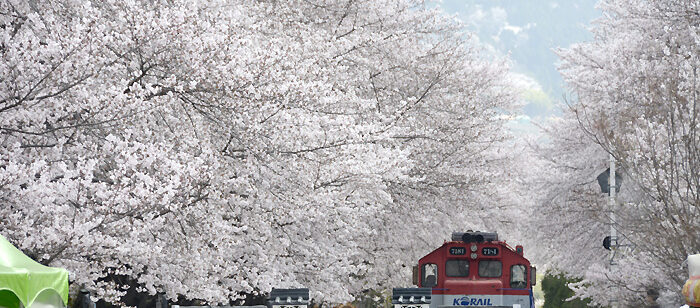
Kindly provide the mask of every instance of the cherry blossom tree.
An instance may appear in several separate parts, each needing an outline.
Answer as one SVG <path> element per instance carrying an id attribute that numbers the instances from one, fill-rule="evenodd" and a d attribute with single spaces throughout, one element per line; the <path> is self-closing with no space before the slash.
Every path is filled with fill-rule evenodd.
<path id="1" fill-rule="evenodd" d="M 693 1 L 624 1 L 610 0 L 599 3 L 605 16 L 595 22 L 593 41 L 578 44 L 559 52 L 563 61 L 560 69 L 575 98 L 563 120 L 551 126 L 552 143 L 541 152 L 552 172 L 547 175 L 554 181 L 544 190 L 549 197 L 543 205 L 548 217 L 539 219 L 543 237 L 557 267 L 585 280 L 574 286 L 579 296 L 592 298 L 594 302 L 607 305 L 615 301 L 628 305 L 642 305 L 647 288 L 661 289 L 661 301 L 669 305 L 681 303 L 679 290 L 685 275 L 682 264 L 688 254 L 696 253 L 700 247 L 700 201 L 698 193 L 700 182 L 698 154 L 699 142 L 697 115 L 700 109 L 697 103 L 698 91 L 698 30 L 700 19 L 698 3 Z M 624 178 L 616 209 L 617 218 L 614 225 L 618 232 L 621 244 L 631 244 L 634 248 L 616 256 L 617 265 L 609 266 L 607 252 L 600 247 L 603 236 L 607 234 L 609 218 L 605 195 L 601 195 L 594 180 L 598 173 L 605 170 L 608 153 L 613 155 Z"/>
<path id="2" fill-rule="evenodd" d="M 0 216 L 0 232 L 39 262 L 69 268 L 73 285 L 95 291 L 96 297 L 117 303 L 132 280 L 144 294 L 164 293 L 171 301 L 195 299 L 218 304 L 278 287 L 309 286 L 315 298 L 343 301 L 366 289 L 406 280 L 417 251 L 428 249 L 466 223 L 477 225 L 487 216 L 473 214 L 498 202 L 485 192 L 503 173 L 507 155 L 497 152 L 505 136 L 501 127 L 515 97 L 505 76 L 506 63 L 487 61 L 454 21 L 424 7 L 421 1 L 398 0 L 314 1 L 15 1 L 0 2 Z"/>

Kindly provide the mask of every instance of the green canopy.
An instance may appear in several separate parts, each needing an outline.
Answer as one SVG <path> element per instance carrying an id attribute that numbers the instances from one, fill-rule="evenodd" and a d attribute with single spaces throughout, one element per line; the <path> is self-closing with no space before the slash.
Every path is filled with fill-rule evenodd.
<path id="1" fill-rule="evenodd" d="M 0 307 L 20 307 L 19 302 L 25 307 L 31 307 L 39 295 L 49 291 L 58 294 L 62 300 L 64 305 L 67 305 L 68 295 L 68 271 L 64 269 L 60 268 L 47 267 L 33 260 L 25 255 L 11 244 L 11 243 L 0 234 Z"/>

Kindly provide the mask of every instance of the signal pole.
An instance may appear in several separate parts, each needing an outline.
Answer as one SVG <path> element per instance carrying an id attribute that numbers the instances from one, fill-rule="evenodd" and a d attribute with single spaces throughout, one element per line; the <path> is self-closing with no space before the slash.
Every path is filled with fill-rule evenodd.
<path id="1" fill-rule="evenodd" d="M 610 161 L 609 191 L 610 226 L 610 265 L 614 265 L 614 259 L 616 252 L 618 242 L 617 237 L 615 225 L 616 215 L 615 217 L 616 195 L 616 168 L 615 159 L 612 154 L 609 155 Z"/>
<path id="2" fill-rule="evenodd" d="M 622 176 L 618 181 L 617 177 L 615 157 L 610 152 L 609 157 L 609 169 L 601 173 L 597 178 L 602 193 L 609 193 L 608 213 L 610 221 L 610 234 L 603 239 L 603 248 L 610 250 L 609 261 L 609 271 L 612 272 L 616 263 L 615 258 L 619 248 L 624 248 L 626 252 L 634 249 L 634 244 L 629 244 L 621 245 L 617 235 L 616 224 L 616 215 L 615 211 L 617 206 L 616 199 L 617 190 L 622 181 Z M 614 308 L 618 307 L 616 300 L 612 300 L 610 305 Z"/>
<path id="3" fill-rule="evenodd" d="M 611 271 L 615 264 L 614 259 L 617 249 L 617 237 L 615 225 L 615 221 L 616 219 L 615 214 L 616 182 L 616 167 L 614 155 L 610 154 L 609 156 L 610 160 L 610 165 L 609 188 L 609 198 L 610 220 L 610 267 Z M 612 301 L 612 308 L 618 308 L 617 301 Z"/>

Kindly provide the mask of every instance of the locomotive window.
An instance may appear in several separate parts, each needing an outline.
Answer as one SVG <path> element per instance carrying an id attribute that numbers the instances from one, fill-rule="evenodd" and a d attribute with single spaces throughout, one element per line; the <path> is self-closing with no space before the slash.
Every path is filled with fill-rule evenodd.
<path id="1" fill-rule="evenodd" d="M 446 263 L 446 276 L 451 277 L 465 277 L 469 276 L 469 260 L 447 260 Z"/>
<path id="2" fill-rule="evenodd" d="M 501 261 L 493 260 L 483 260 L 479 262 L 478 268 L 479 276 L 488 278 L 501 277 L 502 273 L 502 265 Z"/>
<path id="3" fill-rule="evenodd" d="M 527 283 L 526 274 L 526 267 L 523 265 L 515 265 L 511 266 L 511 271 L 510 284 L 511 288 L 526 288 Z"/>
<path id="4" fill-rule="evenodd" d="M 421 283 L 422 287 L 427 287 L 431 288 L 437 286 L 438 268 L 436 264 L 428 263 L 423 265 L 421 270 L 422 276 Z"/>

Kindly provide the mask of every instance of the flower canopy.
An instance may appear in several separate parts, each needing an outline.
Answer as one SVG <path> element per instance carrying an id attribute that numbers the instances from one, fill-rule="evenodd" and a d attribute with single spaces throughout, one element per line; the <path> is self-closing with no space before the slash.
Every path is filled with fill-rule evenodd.
<path id="1" fill-rule="evenodd" d="M 45 266 L 33 260 L 25 255 L 11 244 L 7 239 L 0 235 L 0 307 L 7 307 L 11 308 L 20 307 L 32 307 L 32 304 L 40 298 L 55 298 L 60 297 L 63 305 L 67 305 L 68 295 L 68 271 L 64 269 Z"/>

